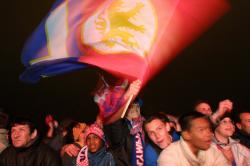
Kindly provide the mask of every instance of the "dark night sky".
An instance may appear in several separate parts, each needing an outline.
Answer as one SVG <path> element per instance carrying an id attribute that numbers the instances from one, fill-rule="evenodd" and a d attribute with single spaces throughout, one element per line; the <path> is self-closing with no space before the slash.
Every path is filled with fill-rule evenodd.
<path id="1" fill-rule="evenodd" d="M 163 111 L 178 115 L 182 112 L 190 110 L 194 102 L 199 99 L 206 99 L 210 101 L 214 107 L 222 99 L 228 98 L 234 101 L 236 110 L 240 106 L 250 105 L 250 15 L 250 0 L 233 0 L 231 11 L 227 14 L 197 40 L 188 47 L 182 52 L 152 80 L 149 82 L 140 95 L 144 102 L 144 107 L 145 113 Z M 94 118 L 97 108 L 90 95 L 91 90 L 95 87 L 97 76 L 95 69 L 89 69 L 45 79 L 34 85 L 25 84 L 20 82 L 18 78 L 19 74 L 24 70 L 20 60 L 20 55 L 24 42 L 48 11 L 53 1 L 51 0 L 42 0 L 38 1 L 32 0 L 10 0 L 1 6 L 1 22 L 1 61 L 0 70 L 1 74 L 0 89 L 0 105 L 12 114 L 32 116 L 37 119 L 43 118 L 45 114 L 50 113 L 55 115 L 59 118 L 70 116 L 79 120 L 90 121 Z"/>

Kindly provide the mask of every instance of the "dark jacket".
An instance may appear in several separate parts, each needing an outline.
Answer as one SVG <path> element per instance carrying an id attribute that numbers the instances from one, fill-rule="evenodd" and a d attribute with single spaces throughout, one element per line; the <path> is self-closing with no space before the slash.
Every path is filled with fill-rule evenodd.
<path id="1" fill-rule="evenodd" d="M 0 166 L 61 166 L 61 162 L 59 154 L 58 154 L 51 148 L 49 146 L 38 140 L 36 140 L 32 145 L 26 148 L 16 148 L 11 145 L 2 152 L 0 156 Z"/>
<path id="2" fill-rule="evenodd" d="M 90 151 L 88 154 L 89 166 L 115 166 L 115 162 L 113 157 L 111 153 L 106 151 L 106 147 L 101 148 L 98 152 L 94 153 L 90 153 Z"/>
<path id="3" fill-rule="evenodd" d="M 132 137 L 129 130 L 128 125 L 125 119 L 121 119 L 109 125 L 104 125 L 104 132 L 108 142 L 109 142 L 110 146 L 109 148 L 113 155 L 116 163 L 119 166 L 130 166 L 131 159 L 132 143 L 131 141 Z"/>
<path id="4" fill-rule="evenodd" d="M 124 119 L 120 119 L 113 123 L 108 125 L 104 125 L 104 132 L 107 139 L 110 144 L 110 150 L 112 153 L 118 166 L 136 166 L 138 161 L 139 162 L 144 162 L 136 158 L 136 153 L 140 154 L 140 158 L 142 154 L 143 156 L 144 140 L 143 134 L 139 129 L 133 131 L 132 126 L 130 121 L 125 118 Z M 143 147 L 136 147 L 136 141 L 141 142 L 141 146 Z M 140 139 L 136 138 L 136 134 L 134 133 L 139 133 L 140 135 Z M 134 125 L 138 127 L 140 127 L 140 125 L 136 125 L 136 121 L 133 121 Z M 143 120 L 143 117 L 139 119 Z M 142 141 L 137 141 L 140 140 Z"/>
<path id="5" fill-rule="evenodd" d="M 55 130 L 55 135 L 51 138 L 47 138 L 47 137 L 43 139 L 43 142 L 47 144 L 55 150 L 55 151 L 60 152 L 61 149 L 65 143 L 64 138 L 62 134 L 62 131 L 61 133 L 57 127 Z"/>
<path id="6" fill-rule="evenodd" d="M 239 139 L 241 144 L 247 147 L 248 148 L 250 148 L 250 136 L 245 133 L 244 133 L 238 129 L 237 129 L 235 133 L 234 134 L 233 138 L 235 139 Z"/>

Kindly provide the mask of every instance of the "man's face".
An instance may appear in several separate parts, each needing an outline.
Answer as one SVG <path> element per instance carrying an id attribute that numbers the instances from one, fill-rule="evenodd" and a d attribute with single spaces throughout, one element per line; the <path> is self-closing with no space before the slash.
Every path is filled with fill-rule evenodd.
<path id="1" fill-rule="evenodd" d="M 248 112 L 244 113 L 241 113 L 240 116 L 241 122 L 239 123 L 237 123 L 237 127 L 244 132 L 249 135 L 250 135 L 250 113 L 246 113 Z"/>
<path id="2" fill-rule="evenodd" d="M 93 134 L 89 134 L 87 137 L 86 142 L 88 149 L 91 153 L 94 153 L 101 149 L 102 145 L 103 147 L 103 143 L 102 139 L 97 136 L 98 135 Z"/>
<path id="3" fill-rule="evenodd" d="M 198 104 L 195 108 L 196 111 L 201 113 L 205 115 L 209 115 L 208 116 L 212 114 L 212 110 L 209 104 L 208 104 L 204 102 L 205 103 L 202 103 Z"/>
<path id="4" fill-rule="evenodd" d="M 155 119 L 145 125 L 145 129 L 149 137 L 153 142 L 155 144 L 162 149 L 166 148 L 171 142 L 171 138 L 168 132 L 168 130 L 166 124 L 162 122 L 162 121 L 158 119 Z"/>
<path id="5" fill-rule="evenodd" d="M 215 131 L 215 132 L 223 137 L 227 138 L 233 135 L 233 134 L 235 130 L 234 124 L 233 123 L 231 119 L 227 117 L 222 120 L 220 122 L 218 126 Z"/>
<path id="6" fill-rule="evenodd" d="M 86 126 L 86 124 L 84 123 L 80 123 L 75 127 L 73 129 L 73 136 L 75 141 L 78 141 L 79 139 L 80 134 L 85 130 Z"/>
<path id="7" fill-rule="evenodd" d="M 33 139 L 37 136 L 36 135 L 33 131 L 33 133 L 30 133 L 30 129 L 28 125 L 24 125 L 18 124 L 14 126 L 11 129 L 11 135 L 12 143 L 14 147 L 19 148 L 28 147 Z"/>
<path id="8" fill-rule="evenodd" d="M 127 116 L 127 119 L 131 120 L 140 116 L 140 108 L 139 104 L 135 103 L 133 104 L 129 107 L 128 112 L 126 118 Z"/>
<path id="9" fill-rule="evenodd" d="M 197 118 L 191 121 L 191 128 L 187 131 L 183 131 L 187 133 L 188 137 L 185 138 L 184 139 L 188 138 L 187 139 L 187 143 L 188 141 L 189 146 L 194 153 L 198 152 L 198 150 L 206 150 L 210 147 L 212 138 L 211 126 L 208 120 L 204 118 Z"/>

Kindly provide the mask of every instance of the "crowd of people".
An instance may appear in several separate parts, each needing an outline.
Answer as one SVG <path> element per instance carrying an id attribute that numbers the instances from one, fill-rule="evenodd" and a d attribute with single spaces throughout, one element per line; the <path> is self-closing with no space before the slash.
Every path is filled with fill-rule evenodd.
<path id="1" fill-rule="evenodd" d="M 146 117 L 143 116 L 141 110 L 142 103 L 141 99 L 135 98 L 132 103 L 128 106 L 126 101 L 112 116 L 103 118 L 100 114 L 97 116 L 96 121 L 91 124 L 80 122 L 67 118 L 59 122 L 51 115 L 46 116 L 45 121 L 48 128 L 46 136 L 42 137 L 35 122 L 30 119 L 17 117 L 9 121 L 9 115 L 4 110 L 0 110 L 0 165 L 4 166 L 117 166 L 213 166 L 250 166 L 250 114 L 249 110 L 233 110 L 233 102 L 227 99 L 219 102 L 217 110 L 212 111 L 211 107 L 207 101 L 200 101 L 195 104 L 193 110 L 187 111 L 178 117 L 176 117 L 166 112 L 158 112 Z M 132 83 L 123 97 L 125 101 L 129 100 L 130 96 L 136 96 L 140 88 L 140 82 L 137 81 Z M 127 110 L 124 116 L 124 109 Z"/>

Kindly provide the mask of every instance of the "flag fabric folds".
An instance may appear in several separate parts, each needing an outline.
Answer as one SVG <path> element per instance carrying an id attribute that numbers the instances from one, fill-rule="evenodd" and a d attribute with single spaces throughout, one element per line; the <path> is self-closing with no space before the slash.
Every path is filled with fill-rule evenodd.
<path id="1" fill-rule="evenodd" d="M 43 76 L 51 76 L 67 72 L 84 68 L 90 65 L 96 66 L 113 74 L 121 78 L 131 79 L 129 80 L 140 79 L 144 84 L 151 78 L 182 50 L 198 37 L 230 8 L 226 0 L 147 0 L 57 0 L 49 14 L 41 23 L 26 44 L 23 50 L 22 61 L 26 68 L 25 72 L 20 76 L 21 80 L 28 82 L 37 82 Z"/>
<path id="2" fill-rule="evenodd" d="M 94 100 L 97 104 L 99 108 L 100 116 L 103 120 L 110 117 L 120 109 L 125 103 L 126 102 L 124 96 L 127 88 L 128 82 L 126 79 L 125 81 L 120 84 L 118 83 L 117 82 L 115 86 L 111 86 L 106 83 L 101 84 L 101 85 L 94 94 Z"/>

